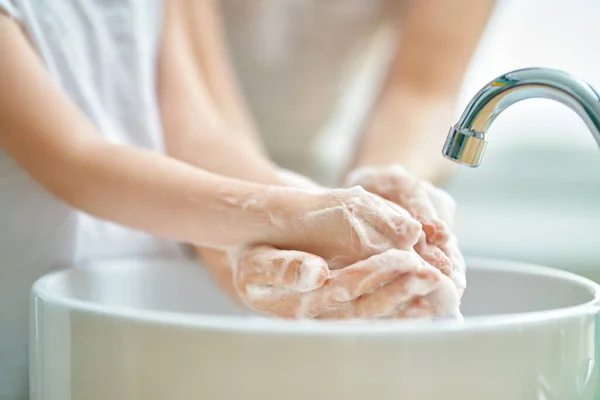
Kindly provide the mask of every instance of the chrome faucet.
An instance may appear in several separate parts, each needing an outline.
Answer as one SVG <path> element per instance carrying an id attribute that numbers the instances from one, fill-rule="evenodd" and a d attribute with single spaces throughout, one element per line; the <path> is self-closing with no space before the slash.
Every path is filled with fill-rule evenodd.
<path id="1" fill-rule="evenodd" d="M 472 167 L 476 167 L 480 165 L 487 143 L 487 132 L 496 117 L 514 103 L 531 98 L 546 98 L 555 100 L 566 105 L 575 111 L 584 121 L 592 133 L 598 145 L 600 146 L 600 96 L 591 86 L 569 74 L 562 71 L 543 68 L 528 68 L 507 73 L 497 78 L 481 89 L 469 103 L 457 124 L 450 129 L 443 150 L 444 157 L 460 164 Z"/>

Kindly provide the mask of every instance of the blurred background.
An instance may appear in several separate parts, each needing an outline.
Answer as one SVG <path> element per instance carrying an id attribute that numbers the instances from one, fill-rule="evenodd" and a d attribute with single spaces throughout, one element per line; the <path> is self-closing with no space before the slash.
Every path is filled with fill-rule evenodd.
<path id="1" fill-rule="evenodd" d="M 379 90 L 384 69 L 389 61 L 392 34 L 379 23 L 390 10 L 402 2 L 351 0 L 341 1 L 222 0 L 229 43 L 241 83 L 272 157 L 279 164 L 306 174 L 325 184 L 336 184 L 347 162 L 347 155 Z M 529 261 L 574 271 L 600 281 L 600 236 L 596 230 L 600 225 L 600 154 L 592 137 L 581 120 L 567 107 L 549 100 L 528 100 L 514 106 L 501 115 L 490 131 L 491 140 L 484 163 L 477 169 L 457 168 L 445 188 L 457 199 L 459 206 L 457 233 L 465 254 Z M 464 80 L 453 124 L 473 95 L 487 82 L 507 71 L 530 66 L 542 66 L 564 69 L 600 89 L 600 0 L 506 0 L 499 1 Z"/>
<path id="2" fill-rule="evenodd" d="M 484 164 L 476 170 L 458 169 L 447 188 L 457 199 L 460 206 L 458 232 L 465 253 L 529 261 L 570 270 L 600 281 L 600 236 L 596 233 L 600 222 L 600 152 L 585 125 L 573 111 L 553 101 L 534 99 L 517 104 L 501 115 L 490 131 L 490 143 Z M 565 70 L 582 78 L 596 88 L 600 87 L 600 2 L 592 0 L 575 0 L 567 2 L 556 0 L 504 1 L 496 12 L 463 85 L 460 104 L 465 105 L 482 84 L 505 71 L 530 66 L 546 66 Z"/>

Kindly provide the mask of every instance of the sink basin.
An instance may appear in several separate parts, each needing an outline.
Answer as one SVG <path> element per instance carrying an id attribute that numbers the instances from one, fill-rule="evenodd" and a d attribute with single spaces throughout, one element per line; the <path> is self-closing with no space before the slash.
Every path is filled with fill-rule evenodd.
<path id="1" fill-rule="evenodd" d="M 214 287 L 204 270 L 192 262 L 161 260 L 117 260 L 54 273 L 41 278 L 33 287 L 31 313 L 31 383 L 33 400 L 236 399 L 252 400 L 283 399 L 440 399 L 595 399 L 598 378 L 595 362 L 596 317 L 600 301 L 600 287 L 592 281 L 567 272 L 526 264 L 473 258 L 468 261 L 468 287 L 462 308 L 466 318 L 463 323 L 450 321 L 348 321 L 344 322 L 288 321 L 259 317 L 237 307 Z"/>

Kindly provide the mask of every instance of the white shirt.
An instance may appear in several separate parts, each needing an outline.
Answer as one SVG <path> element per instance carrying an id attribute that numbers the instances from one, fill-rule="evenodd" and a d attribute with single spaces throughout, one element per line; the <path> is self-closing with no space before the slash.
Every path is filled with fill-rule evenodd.
<path id="1" fill-rule="evenodd" d="M 153 151 L 163 152 L 163 142 L 155 89 L 155 76 L 158 41 L 161 29 L 161 0 L 0 0 L 0 10 L 22 24 L 45 64 L 49 73 L 96 126 L 99 134 L 110 142 L 133 145 Z M 182 248 L 177 244 L 100 220 L 73 209 L 54 198 L 35 182 L 0 148 L 0 400 L 28 399 L 27 369 L 28 349 L 28 297 L 30 287 L 37 278 L 56 269 L 90 260 L 143 255 L 183 257 Z M 40 117 L 50 118 L 44 111 L 40 109 Z"/>

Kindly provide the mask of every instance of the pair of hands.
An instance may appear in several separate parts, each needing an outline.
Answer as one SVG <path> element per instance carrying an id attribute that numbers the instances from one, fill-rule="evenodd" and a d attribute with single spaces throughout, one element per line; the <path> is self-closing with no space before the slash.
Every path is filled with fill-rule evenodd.
<path id="1" fill-rule="evenodd" d="M 288 185 L 324 193 L 331 199 L 330 204 L 307 204 L 297 226 L 286 226 L 298 235 L 292 242 L 305 244 L 301 248 L 281 243 L 275 247 L 260 245 L 231 252 L 228 260 L 217 252 L 203 251 L 203 260 L 225 290 L 251 308 L 265 314 L 291 318 L 343 319 L 350 318 L 389 318 L 460 317 L 458 306 L 465 287 L 465 265 L 454 236 L 450 233 L 456 204 L 448 194 L 426 182 L 414 178 L 399 166 L 357 169 L 349 175 L 346 184 L 350 189 L 325 190 L 305 178 L 286 173 L 281 180 Z M 299 239 L 308 231 L 311 241 Z"/>

